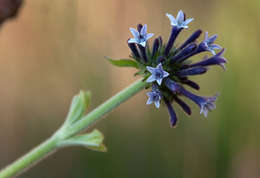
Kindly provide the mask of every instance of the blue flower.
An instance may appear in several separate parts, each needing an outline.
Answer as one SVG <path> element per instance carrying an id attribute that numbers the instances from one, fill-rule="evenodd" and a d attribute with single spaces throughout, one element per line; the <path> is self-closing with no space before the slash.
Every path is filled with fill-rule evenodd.
<path id="1" fill-rule="evenodd" d="M 134 43 L 142 45 L 144 48 L 146 45 L 147 40 L 151 38 L 154 34 L 152 33 L 147 33 L 147 26 L 146 24 L 141 28 L 140 32 L 137 30 L 133 28 L 130 28 L 130 31 L 134 37 L 135 38 L 130 38 L 128 41 L 128 43 Z"/>
<path id="2" fill-rule="evenodd" d="M 190 92 L 182 87 L 180 87 L 179 90 L 180 93 L 194 102 L 200 107 L 200 114 L 202 114 L 203 113 L 206 118 L 209 110 L 210 111 L 211 111 L 216 108 L 215 102 L 218 96 L 218 94 L 212 97 L 204 97 L 196 95 Z"/>
<path id="3" fill-rule="evenodd" d="M 179 28 L 188 28 L 188 24 L 192 21 L 193 21 L 193 18 L 185 19 L 185 16 L 182 10 L 181 9 L 178 13 L 176 18 L 170 14 L 166 13 L 166 15 L 170 20 L 172 26 L 177 26 Z"/>
<path id="4" fill-rule="evenodd" d="M 203 41 L 202 44 L 206 51 L 210 51 L 214 56 L 216 54 L 214 50 L 217 49 L 221 49 L 221 46 L 220 46 L 216 44 L 214 44 L 215 41 L 217 37 L 217 35 L 214 35 L 210 37 L 208 37 L 208 32 L 205 32 L 205 36 Z"/>
<path id="5" fill-rule="evenodd" d="M 152 75 L 145 81 L 149 83 L 156 81 L 159 84 L 157 85 L 161 85 L 163 78 L 167 77 L 168 75 L 169 77 L 169 73 L 163 70 L 162 64 L 160 63 L 159 63 L 156 68 L 155 68 L 148 66 L 146 68 Z"/>
<path id="6" fill-rule="evenodd" d="M 149 97 L 146 104 L 149 105 L 153 103 L 155 104 L 156 108 L 159 108 L 160 106 L 160 101 L 162 97 L 160 96 L 162 96 L 161 93 L 156 85 L 154 85 L 152 86 L 152 90 L 151 92 L 147 92 L 147 96 Z"/>

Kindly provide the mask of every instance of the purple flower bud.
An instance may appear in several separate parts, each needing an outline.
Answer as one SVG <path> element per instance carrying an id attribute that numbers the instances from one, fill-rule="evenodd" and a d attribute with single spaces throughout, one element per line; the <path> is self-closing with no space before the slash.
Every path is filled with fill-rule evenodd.
<path id="1" fill-rule="evenodd" d="M 183 28 L 178 28 L 177 26 L 173 26 L 172 29 L 171 34 L 165 49 L 164 54 L 166 56 L 168 56 L 170 51 L 171 50 L 176 39 L 178 35 L 181 31 Z"/>
<path id="2" fill-rule="evenodd" d="M 143 27 L 143 25 L 142 24 L 138 24 L 137 27 L 138 32 L 140 33 Z"/>
<path id="3" fill-rule="evenodd" d="M 175 93 L 177 93 L 179 91 L 180 87 L 181 86 L 172 80 L 168 78 L 166 78 L 164 84 L 165 82 L 166 87 L 171 91 Z"/>
<path id="4" fill-rule="evenodd" d="M 135 58 L 140 58 L 140 55 L 138 51 L 135 43 L 128 43 L 129 48 L 131 49 L 132 53 Z"/>
<path id="5" fill-rule="evenodd" d="M 148 60 L 146 52 L 146 48 L 139 44 L 138 43 L 138 47 L 141 53 L 142 58 L 145 64 L 146 62 L 147 64 Z"/>
<path id="6" fill-rule="evenodd" d="M 173 97 L 177 104 L 178 103 L 180 105 L 184 112 L 185 112 L 189 115 L 191 115 L 191 110 L 189 106 L 183 101 L 178 97 L 175 95 L 173 95 Z"/>
<path id="7" fill-rule="evenodd" d="M 170 102 L 165 98 L 164 97 L 164 101 L 168 109 L 170 117 L 170 123 L 172 127 L 175 127 L 177 122 L 177 117 L 175 112 Z"/>
<path id="8" fill-rule="evenodd" d="M 180 48 L 179 46 L 179 49 L 183 49 L 185 47 L 189 44 L 196 41 L 197 38 L 199 38 L 202 32 L 202 30 L 198 29 L 200 30 L 195 31 L 181 46 Z"/>
<path id="9" fill-rule="evenodd" d="M 159 42 L 159 46 L 162 47 L 163 43 L 162 37 L 160 35 L 158 38 Z"/>
<path id="10" fill-rule="evenodd" d="M 159 40 L 157 37 L 154 41 L 153 47 L 152 54 L 151 58 L 153 58 L 158 51 L 159 47 Z"/>
<path id="11" fill-rule="evenodd" d="M 205 73 L 207 70 L 207 68 L 203 67 L 192 67 L 194 68 L 183 69 L 177 72 L 177 75 L 181 77 L 192 75 L 197 75 Z"/>
<path id="12" fill-rule="evenodd" d="M 199 90 L 200 88 L 198 84 L 190 80 L 186 79 L 184 80 L 183 80 L 180 82 L 189 86 L 194 89 Z"/>
<path id="13" fill-rule="evenodd" d="M 172 64 L 178 61 L 178 62 L 182 62 L 184 58 L 185 59 L 186 59 L 185 57 L 192 53 L 192 52 L 196 50 L 197 46 L 195 43 L 192 43 L 190 44 L 178 53 L 171 59 L 170 63 Z"/>
<path id="14" fill-rule="evenodd" d="M 227 62 L 225 58 L 221 56 L 223 55 L 221 54 L 223 54 L 225 50 L 223 48 L 221 51 L 214 56 L 213 56 L 209 58 L 207 58 L 201 61 L 190 65 L 190 67 L 201 66 L 219 65 L 225 70 L 225 65 L 223 65 Z"/>

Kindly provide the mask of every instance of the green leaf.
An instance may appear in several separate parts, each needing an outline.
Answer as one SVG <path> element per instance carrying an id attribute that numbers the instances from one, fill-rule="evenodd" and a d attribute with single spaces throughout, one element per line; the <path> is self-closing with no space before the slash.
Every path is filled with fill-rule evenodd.
<path id="1" fill-rule="evenodd" d="M 138 69 L 139 67 L 137 62 L 130 59 L 124 59 L 114 60 L 110 58 L 108 58 L 106 57 L 109 62 L 114 65 L 120 67 L 133 67 Z"/>
<path id="2" fill-rule="evenodd" d="M 87 108 L 89 107 L 91 98 L 91 93 L 88 91 L 80 91 L 80 93 L 73 98 L 68 115 L 66 121 L 67 122 L 73 123 L 78 120 L 82 118 L 82 115 L 83 117 L 85 113 Z"/>
<path id="3" fill-rule="evenodd" d="M 57 145 L 61 147 L 76 146 L 82 146 L 92 150 L 97 151 L 106 152 L 107 150 L 104 144 L 103 143 L 104 138 L 103 134 L 99 131 L 95 129 L 90 133 L 79 135 L 73 137 L 62 141 Z"/>

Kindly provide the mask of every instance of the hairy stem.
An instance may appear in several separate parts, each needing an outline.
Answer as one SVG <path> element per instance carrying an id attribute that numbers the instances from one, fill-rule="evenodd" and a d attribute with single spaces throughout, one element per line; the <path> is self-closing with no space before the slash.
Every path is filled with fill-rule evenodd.
<path id="1" fill-rule="evenodd" d="M 87 128 L 94 123 L 99 120 L 102 116 L 111 111 L 125 101 L 143 89 L 148 84 L 142 80 L 138 80 L 106 101 L 74 124 L 69 130 L 69 132 L 63 132 L 63 127 L 59 130 L 51 137 L 37 147 L 33 149 L 28 153 L 11 164 L 5 168 L 0 172 L 0 178 L 5 178 L 14 176 L 38 163 L 38 162 L 52 153 L 57 150 L 58 144 L 61 140 L 69 137 L 74 135 Z"/>

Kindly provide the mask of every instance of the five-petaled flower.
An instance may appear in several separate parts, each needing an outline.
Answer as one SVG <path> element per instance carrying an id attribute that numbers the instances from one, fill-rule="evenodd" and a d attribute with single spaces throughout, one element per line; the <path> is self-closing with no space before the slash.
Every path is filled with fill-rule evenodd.
<path id="1" fill-rule="evenodd" d="M 134 37 L 135 38 L 130 38 L 128 41 L 128 43 L 134 43 L 142 45 L 144 48 L 146 45 L 147 40 L 151 38 L 154 34 L 152 33 L 147 33 L 147 25 L 145 25 L 147 24 L 143 25 L 140 31 L 137 30 L 133 28 L 130 28 L 130 30 L 132 34 Z"/>
<path id="2" fill-rule="evenodd" d="M 186 19 L 185 14 L 180 10 L 176 18 L 167 13 L 166 16 L 170 19 L 172 28 L 168 41 L 164 45 L 162 39 L 160 36 L 155 39 L 151 48 L 147 45 L 149 37 L 150 39 L 154 34 L 147 34 L 147 25 L 138 24 L 137 29 L 129 28 L 134 37 L 128 40 L 128 45 L 131 51 L 131 57 L 135 60 L 128 63 L 124 60 L 121 66 L 126 63 L 125 67 L 131 65 L 139 70 L 135 75 L 142 75 L 148 84 L 147 88 L 153 87 L 151 91 L 147 93 L 148 99 L 146 104 L 155 104 L 156 108 L 160 107 L 161 100 L 166 104 L 170 117 L 170 123 L 172 127 L 175 127 L 178 120 L 172 103 L 174 102 L 181 107 L 186 114 L 191 115 L 191 108 L 180 97 L 186 97 L 200 107 L 200 113 L 207 117 L 208 112 L 216 108 L 215 102 L 217 98 L 217 95 L 210 97 L 200 96 L 193 93 L 188 90 L 184 86 L 190 87 L 196 90 L 200 90 L 200 86 L 189 77 L 191 77 L 207 73 L 211 66 L 219 65 L 225 69 L 225 64 L 227 61 L 223 56 L 224 50 L 218 45 L 214 44 L 217 37 L 216 35 L 209 37 L 207 31 L 205 34 L 205 39 L 201 42 L 197 42 L 197 40 L 203 32 L 199 29 L 192 33 L 190 37 L 185 41 L 179 45 L 175 45 L 175 41 L 182 30 L 188 28 L 188 24 L 194 19 L 192 18 Z M 205 56 L 201 61 L 196 62 L 192 62 L 190 58 L 200 53 L 210 51 L 213 55 L 209 57 Z M 221 51 L 216 54 L 215 49 L 221 49 Z"/>
<path id="3" fill-rule="evenodd" d="M 176 18 L 174 18 L 174 16 L 168 13 L 166 15 L 170 20 L 172 26 L 175 26 L 179 28 L 188 28 L 188 24 L 192 21 L 193 21 L 193 18 L 185 19 L 185 15 L 181 9 L 178 13 Z"/>
<path id="4" fill-rule="evenodd" d="M 146 67 L 147 69 L 151 74 L 151 76 L 145 81 L 150 83 L 155 81 L 159 84 L 157 85 L 161 85 L 162 82 L 165 77 L 169 76 L 169 73 L 163 70 L 162 64 L 160 63 L 155 67 L 157 68 L 155 68 L 148 66 Z"/>
<path id="5" fill-rule="evenodd" d="M 162 96 L 160 91 L 156 85 L 154 85 L 152 86 L 152 90 L 153 91 L 147 92 L 148 99 L 146 104 L 150 105 L 150 104 L 154 103 L 157 109 L 158 108 L 160 107 L 160 103 L 161 97 Z"/>
<path id="6" fill-rule="evenodd" d="M 222 49 L 221 46 L 220 46 L 216 44 L 214 44 L 215 41 L 217 37 L 217 35 L 214 35 L 210 37 L 208 37 L 208 32 L 205 32 L 205 36 L 203 41 L 202 44 L 203 45 L 204 45 L 205 50 L 209 51 L 214 55 L 216 54 L 214 50 L 217 49 Z"/>

